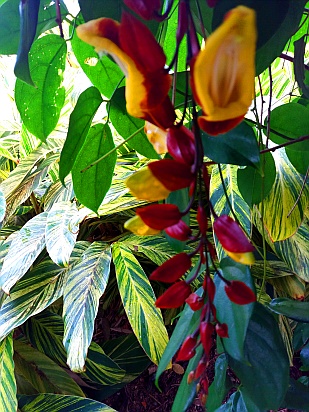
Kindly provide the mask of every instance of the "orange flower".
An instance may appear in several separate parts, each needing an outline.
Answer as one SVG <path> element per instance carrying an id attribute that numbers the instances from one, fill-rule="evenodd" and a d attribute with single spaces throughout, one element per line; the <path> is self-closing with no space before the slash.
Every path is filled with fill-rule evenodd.
<path id="1" fill-rule="evenodd" d="M 208 133 L 214 135 L 227 132 L 241 122 L 251 104 L 254 91 L 255 63 L 255 51 L 257 35 L 255 17 L 255 11 L 244 6 L 238 6 L 227 13 L 223 22 L 207 39 L 204 47 L 194 60 L 192 70 L 192 88 L 196 100 L 203 110 L 203 115 L 199 119 L 199 126 Z"/>
<path id="2" fill-rule="evenodd" d="M 108 18 L 102 18 L 90 21 L 77 27 L 77 34 L 84 41 L 94 46 L 98 54 L 108 54 L 112 56 L 115 61 L 123 71 L 126 77 L 126 96 L 127 110 L 129 114 L 135 117 L 144 119 L 164 129 L 173 125 L 175 118 L 175 113 L 168 95 L 171 84 L 171 77 L 164 68 L 166 62 L 166 58 L 161 47 L 156 41 L 150 30 L 130 14 L 123 12 L 121 23 Z"/>

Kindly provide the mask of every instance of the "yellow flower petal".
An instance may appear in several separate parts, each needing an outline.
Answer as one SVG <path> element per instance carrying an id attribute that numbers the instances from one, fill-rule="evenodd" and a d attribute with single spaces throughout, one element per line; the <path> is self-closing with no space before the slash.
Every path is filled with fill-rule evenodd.
<path id="1" fill-rule="evenodd" d="M 147 167 L 130 176 L 125 182 L 131 193 L 138 199 L 152 201 L 156 201 L 165 199 L 169 195 L 170 191 L 158 180 L 153 175 L 148 167 Z"/>
<path id="2" fill-rule="evenodd" d="M 246 113 L 252 101 L 254 90 L 255 64 L 255 51 L 257 32 L 256 33 L 255 11 L 244 6 L 238 6 L 230 11 L 226 16 L 223 22 L 209 37 L 206 41 L 205 46 L 198 55 L 193 66 L 193 87 L 197 100 L 201 106 L 208 121 L 222 121 L 242 116 Z"/>
<path id="3" fill-rule="evenodd" d="M 148 139 L 153 146 L 155 150 L 158 154 L 163 154 L 167 152 L 168 151 L 167 146 L 166 140 L 167 138 L 167 131 L 163 130 L 160 128 L 147 121 L 146 120 L 144 130 Z"/>
<path id="4" fill-rule="evenodd" d="M 158 230 L 153 229 L 146 225 L 143 221 L 139 216 L 134 216 L 134 217 L 125 222 L 124 227 L 128 230 L 129 230 L 133 233 L 140 236 L 153 235 L 160 233 L 160 231 Z"/>
<path id="5" fill-rule="evenodd" d="M 239 263 L 246 265 L 250 265 L 254 264 L 255 260 L 254 254 L 252 252 L 240 253 L 236 253 L 230 252 L 224 249 L 226 253 L 230 258 Z"/>

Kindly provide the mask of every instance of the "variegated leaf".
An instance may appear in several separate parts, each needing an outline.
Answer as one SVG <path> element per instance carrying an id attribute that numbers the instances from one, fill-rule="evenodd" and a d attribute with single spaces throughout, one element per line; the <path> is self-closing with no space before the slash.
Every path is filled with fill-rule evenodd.
<path id="1" fill-rule="evenodd" d="M 287 276 L 281 278 L 274 278 L 269 281 L 274 287 L 279 296 L 288 297 L 295 299 L 303 300 L 305 296 L 306 288 L 306 284 L 304 280 L 295 275 Z"/>
<path id="2" fill-rule="evenodd" d="M 214 166 L 211 176 L 210 191 L 210 199 L 214 208 L 214 209 L 218 216 L 225 214 L 230 216 L 233 218 L 228 201 L 227 202 L 224 186 L 226 189 L 228 199 L 237 218 L 242 228 L 249 234 L 251 229 L 250 216 L 250 210 L 247 204 L 242 197 L 237 186 L 237 171 L 238 167 L 233 165 L 221 165 L 221 167 L 223 178 L 223 184 L 222 184 L 218 166 Z M 220 260 L 227 255 L 225 253 L 215 236 L 215 242 L 219 260 Z"/>
<path id="3" fill-rule="evenodd" d="M 72 200 L 74 196 L 73 185 L 70 175 L 65 180 L 65 188 L 60 181 L 56 181 L 55 183 L 51 185 L 47 192 L 46 196 L 44 196 L 44 209 L 45 211 L 49 211 L 52 207 L 55 204 L 59 202 L 67 202 Z"/>
<path id="4" fill-rule="evenodd" d="M 9 335 L 0 342 L 0 404 L 3 411 L 10 412 L 15 412 L 17 409 L 16 384 L 14 372 L 13 349 L 13 342 L 12 335 Z"/>
<path id="5" fill-rule="evenodd" d="M 273 153 L 276 166 L 277 173 L 275 182 L 269 194 L 258 207 L 260 215 L 264 209 L 264 216 L 261 217 L 272 241 L 282 241 L 292 236 L 300 226 L 303 220 L 304 211 L 308 205 L 309 197 L 309 191 L 307 186 L 303 192 L 299 200 L 298 197 L 303 184 L 303 178 L 296 170 L 289 161 L 283 148 Z"/>
<path id="6" fill-rule="evenodd" d="M 124 307 L 133 330 L 141 345 L 149 357 L 154 363 L 158 364 L 168 342 L 168 335 L 160 312 L 155 306 L 155 296 L 151 286 L 147 277 L 141 266 L 128 247 L 119 242 L 113 244 L 112 250 L 119 290 Z"/>
<path id="7" fill-rule="evenodd" d="M 14 340 L 14 352 L 15 372 L 19 375 L 23 376 L 37 391 L 39 393 L 54 393 L 72 395 L 84 397 L 84 394 L 76 382 L 71 378 L 67 372 L 48 357 L 28 344 L 18 340 Z"/>
<path id="8" fill-rule="evenodd" d="M 49 394 L 41 394 L 39 395 L 28 396 L 24 395 L 19 398 L 18 406 L 20 412 L 66 412 L 70 411 L 89 412 L 117 412 L 112 408 L 102 403 L 93 400 L 81 398 L 76 396 L 61 395 Z"/>
<path id="9" fill-rule="evenodd" d="M 2 269 L 0 273 L 0 285 L 5 293 L 9 294 L 11 287 L 26 273 L 45 246 L 45 228 L 47 216 L 47 212 L 43 212 L 30 220 L 24 225 L 12 242 L 3 263 Z"/>
<path id="10" fill-rule="evenodd" d="M 63 342 L 68 354 L 68 358 L 67 362 L 71 369 L 76 372 L 80 372 L 84 370 L 85 360 L 89 346 L 91 342 L 94 328 L 94 321 L 97 314 L 99 301 L 106 287 L 110 272 L 111 252 L 110 247 L 102 242 L 94 242 L 90 246 L 80 257 L 80 262 L 68 271 L 68 275 L 64 291 L 63 302 L 64 334 L 64 338 Z"/>
<path id="11" fill-rule="evenodd" d="M 48 213 L 47 218 L 45 234 L 46 243 L 46 247 L 50 257 L 57 264 L 61 266 L 68 266 L 70 256 L 75 244 L 79 230 L 79 223 L 84 217 L 80 215 L 75 203 L 67 202 L 60 202 L 54 204 Z"/>
<path id="12" fill-rule="evenodd" d="M 5 215 L 6 209 L 6 202 L 4 194 L 2 190 L 0 188 L 0 224 L 3 220 Z"/>

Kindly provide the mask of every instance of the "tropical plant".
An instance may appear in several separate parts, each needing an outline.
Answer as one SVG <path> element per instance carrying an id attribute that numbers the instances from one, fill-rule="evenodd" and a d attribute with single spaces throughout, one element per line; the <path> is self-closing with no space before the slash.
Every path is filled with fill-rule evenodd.
<path id="1" fill-rule="evenodd" d="M 1 88 L 6 101 L 0 123 L 0 287 L 0 397 L 3 411 L 114 411 L 103 401 L 142 373 L 151 362 L 158 365 L 156 382 L 173 361 L 185 362 L 186 370 L 171 411 L 186 411 L 197 394 L 207 411 L 263 411 L 284 408 L 308 409 L 309 399 L 308 378 L 290 378 L 289 369 L 297 355 L 305 372 L 309 370 L 308 270 L 309 266 L 308 228 L 309 100 L 307 67 L 308 5 L 306 1 L 212 0 L 152 0 L 74 1 L 2 0 L 0 4 L 0 54 Z M 108 324 L 98 323 L 98 312 L 110 319 L 118 313 L 132 333 L 110 336 Z M 213 366 L 215 370 L 214 381 L 208 382 Z"/>

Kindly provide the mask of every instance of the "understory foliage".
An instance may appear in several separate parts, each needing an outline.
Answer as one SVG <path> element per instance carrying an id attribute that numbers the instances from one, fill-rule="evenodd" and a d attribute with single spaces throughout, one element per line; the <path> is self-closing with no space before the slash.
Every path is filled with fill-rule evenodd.
<path id="1" fill-rule="evenodd" d="M 197 396 L 207 411 L 265 411 L 286 408 L 309 410 L 309 302 L 309 229 L 308 220 L 309 110 L 308 21 L 309 3 L 305 0 L 115 0 L 79 1 L 1 0 L 0 5 L 0 62 L 1 82 L 0 147 L 0 409 L 4 411 L 115 411 L 103 401 L 137 377 L 152 363 L 157 364 L 156 384 L 160 388 L 160 375 L 175 362 L 183 362 L 186 369 L 171 412 L 185 412 Z M 126 319 L 127 334 L 111 333 L 109 324 L 116 325 L 116 318 Z M 304 376 L 290 378 L 290 368 L 296 361 Z M 214 380 L 209 382 L 211 364 L 216 366 Z"/>

